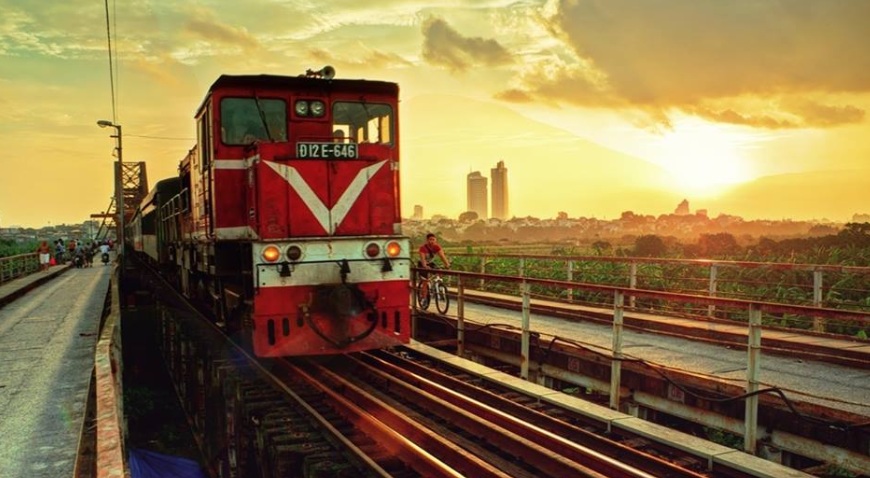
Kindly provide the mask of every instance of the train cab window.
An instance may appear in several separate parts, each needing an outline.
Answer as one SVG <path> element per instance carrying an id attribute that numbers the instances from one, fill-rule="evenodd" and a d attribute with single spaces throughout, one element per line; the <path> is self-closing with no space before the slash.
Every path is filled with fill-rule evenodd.
<path id="1" fill-rule="evenodd" d="M 211 161 L 211 140 L 208 127 L 210 115 L 207 110 L 203 116 L 199 118 L 197 132 L 198 138 L 197 142 L 199 149 L 198 153 L 199 155 L 201 167 L 201 171 L 205 171 L 209 168 Z"/>
<path id="2" fill-rule="evenodd" d="M 333 131 L 341 131 L 349 135 L 351 139 L 359 143 L 369 143 L 389 145 L 393 145 L 393 125 L 394 119 L 392 107 L 385 104 L 376 104 L 361 102 L 347 102 L 343 101 L 333 103 Z"/>
<path id="3" fill-rule="evenodd" d="M 264 98 L 223 98 L 220 103 L 221 139 L 225 144 L 234 145 L 246 145 L 258 140 L 272 142 L 287 142 L 287 106 L 285 100 Z"/>

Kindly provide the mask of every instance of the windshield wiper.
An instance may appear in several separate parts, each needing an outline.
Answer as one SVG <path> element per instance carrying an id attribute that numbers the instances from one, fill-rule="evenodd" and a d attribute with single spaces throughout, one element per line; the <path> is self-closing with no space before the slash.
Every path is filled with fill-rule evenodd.
<path id="1" fill-rule="evenodd" d="M 265 114 L 263 110 L 259 99 L 257 95 L 254 95 L 254 98 L 262 125 L 266 133 L 267 137 L 270 142 L 274 142 L 270 132 L 266 121 Z"/>

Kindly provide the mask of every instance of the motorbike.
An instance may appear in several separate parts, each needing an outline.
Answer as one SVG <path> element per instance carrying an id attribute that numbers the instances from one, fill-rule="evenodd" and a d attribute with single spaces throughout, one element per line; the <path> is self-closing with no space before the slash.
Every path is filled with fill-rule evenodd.
<path id="1" fill-rule="evenodd" d="M 84 264 L 84 258 L 82 254 L 76 254 L 74 258 L 74 264 L 76 268 L 82 268 Z"/>
<path id="2" fill-rule="evenodd" d="M 101 260 L 104 265 L 107 265 L 109 262 L 109 256 L 108 252 L 103 252 L 101 256 Z"/>

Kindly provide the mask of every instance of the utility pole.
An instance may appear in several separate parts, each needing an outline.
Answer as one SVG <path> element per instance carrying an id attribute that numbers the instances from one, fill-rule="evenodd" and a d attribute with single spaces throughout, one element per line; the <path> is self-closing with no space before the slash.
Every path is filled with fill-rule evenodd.
<path id="1" fill-rule="evenodd" d="M 107 120 L 99 120 L 96 124 L 102 128 L 109 127 L 115 128 L 117 134 L 110 136 L 117 139 L 117 161 L 115 165 L 115 198 L 117 217 L 116 223 L 117 227 L 116 235 L 117 249 L 119 255 L 123 256 L 124 245 L 125 209 L 123 186 L 123 160 L 122 137 L 122 126 Z"/>

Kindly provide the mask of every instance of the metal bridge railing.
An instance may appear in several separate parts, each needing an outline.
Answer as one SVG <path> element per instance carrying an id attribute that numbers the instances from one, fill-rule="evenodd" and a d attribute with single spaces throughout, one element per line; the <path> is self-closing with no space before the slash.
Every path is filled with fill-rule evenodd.
<path id="1" fill-rule="evenodd" d="M 521 366 L 520 377 L 529 380 L 529 361 L 532 329 L 530 307 L 533 288 L 557 291 L 568 289 L 582 291 L 606 298 L 603 302 L 613 311 L 612 328 L 612 354 L 610 394 L 610 407 L 615 410 L 620 408 L 621 367 L 623 356 L 623 321 L 628 296 L 660 303 L 685 303 L 700 307 L 712 307 L 743 317 L 743 324 L 747 329 L 747 355 L 745 391 L 750 395 L 745 399 L 744 452 L 756 453 L 759 398 L 756 393 L 761 389 L 760 374 L 762 353 L 761 342 L 764 325 L 762 319 L 764 315 L 777 314 L 787 314 L 802 317 L 818 317 L 826 321 L 845 321 L 863 329 L 870 327 L 870 313 L 863 311 L 824 308 L 812 306 L 778 303 L 641 289 L 623 286 L 616 286 L 525 277 L 475 273 L 440 269 L 439 273 L 449 280 L 456 293 L 458 355 L 463 356 L 466 330 L 464 309 L 466 289 L 483 284 L 499 284 L 512 290 L 511 295 L 519 295 L 522 299 L 521 341 L 520 348 Z M 413 284 L 418 282 L 418 269 L 413 267 Z"/>
<path id="2" fill-rule="evenodd" d="M 811 264 L 689 259 L 592 256 L 564 256 L 521 254 L 476 253 L 450 253 L 456 269 L 494 274 L 599 284 L 611 286 L 728 298 L 870 312 L 870 267 L 823 264 Z M 783 327 L 812 328 L 816 332 L 845 333 L 818 316 L 811 317 L 808 322 L 797 323 L 791 315 L 779 315 Z M 559 298 L 572 302 L 597 301 L 594 296 L 571 287 L 557 291 Z M 711 303 L 702 309 L 680 312 L 728 318 Z M 639 308 L 651 307 L 629 291 L 626 296 L 626 308 Z M 477 286 L 482 290 L 500 293 L 481 279 Z"/>
<path id="3" fill-rule="evenodd" d="M 11 280 L 39 271 L 39 259 L 37 253 L 27 253 L 6 257 L 0 258 L 0 285 Z"/>

